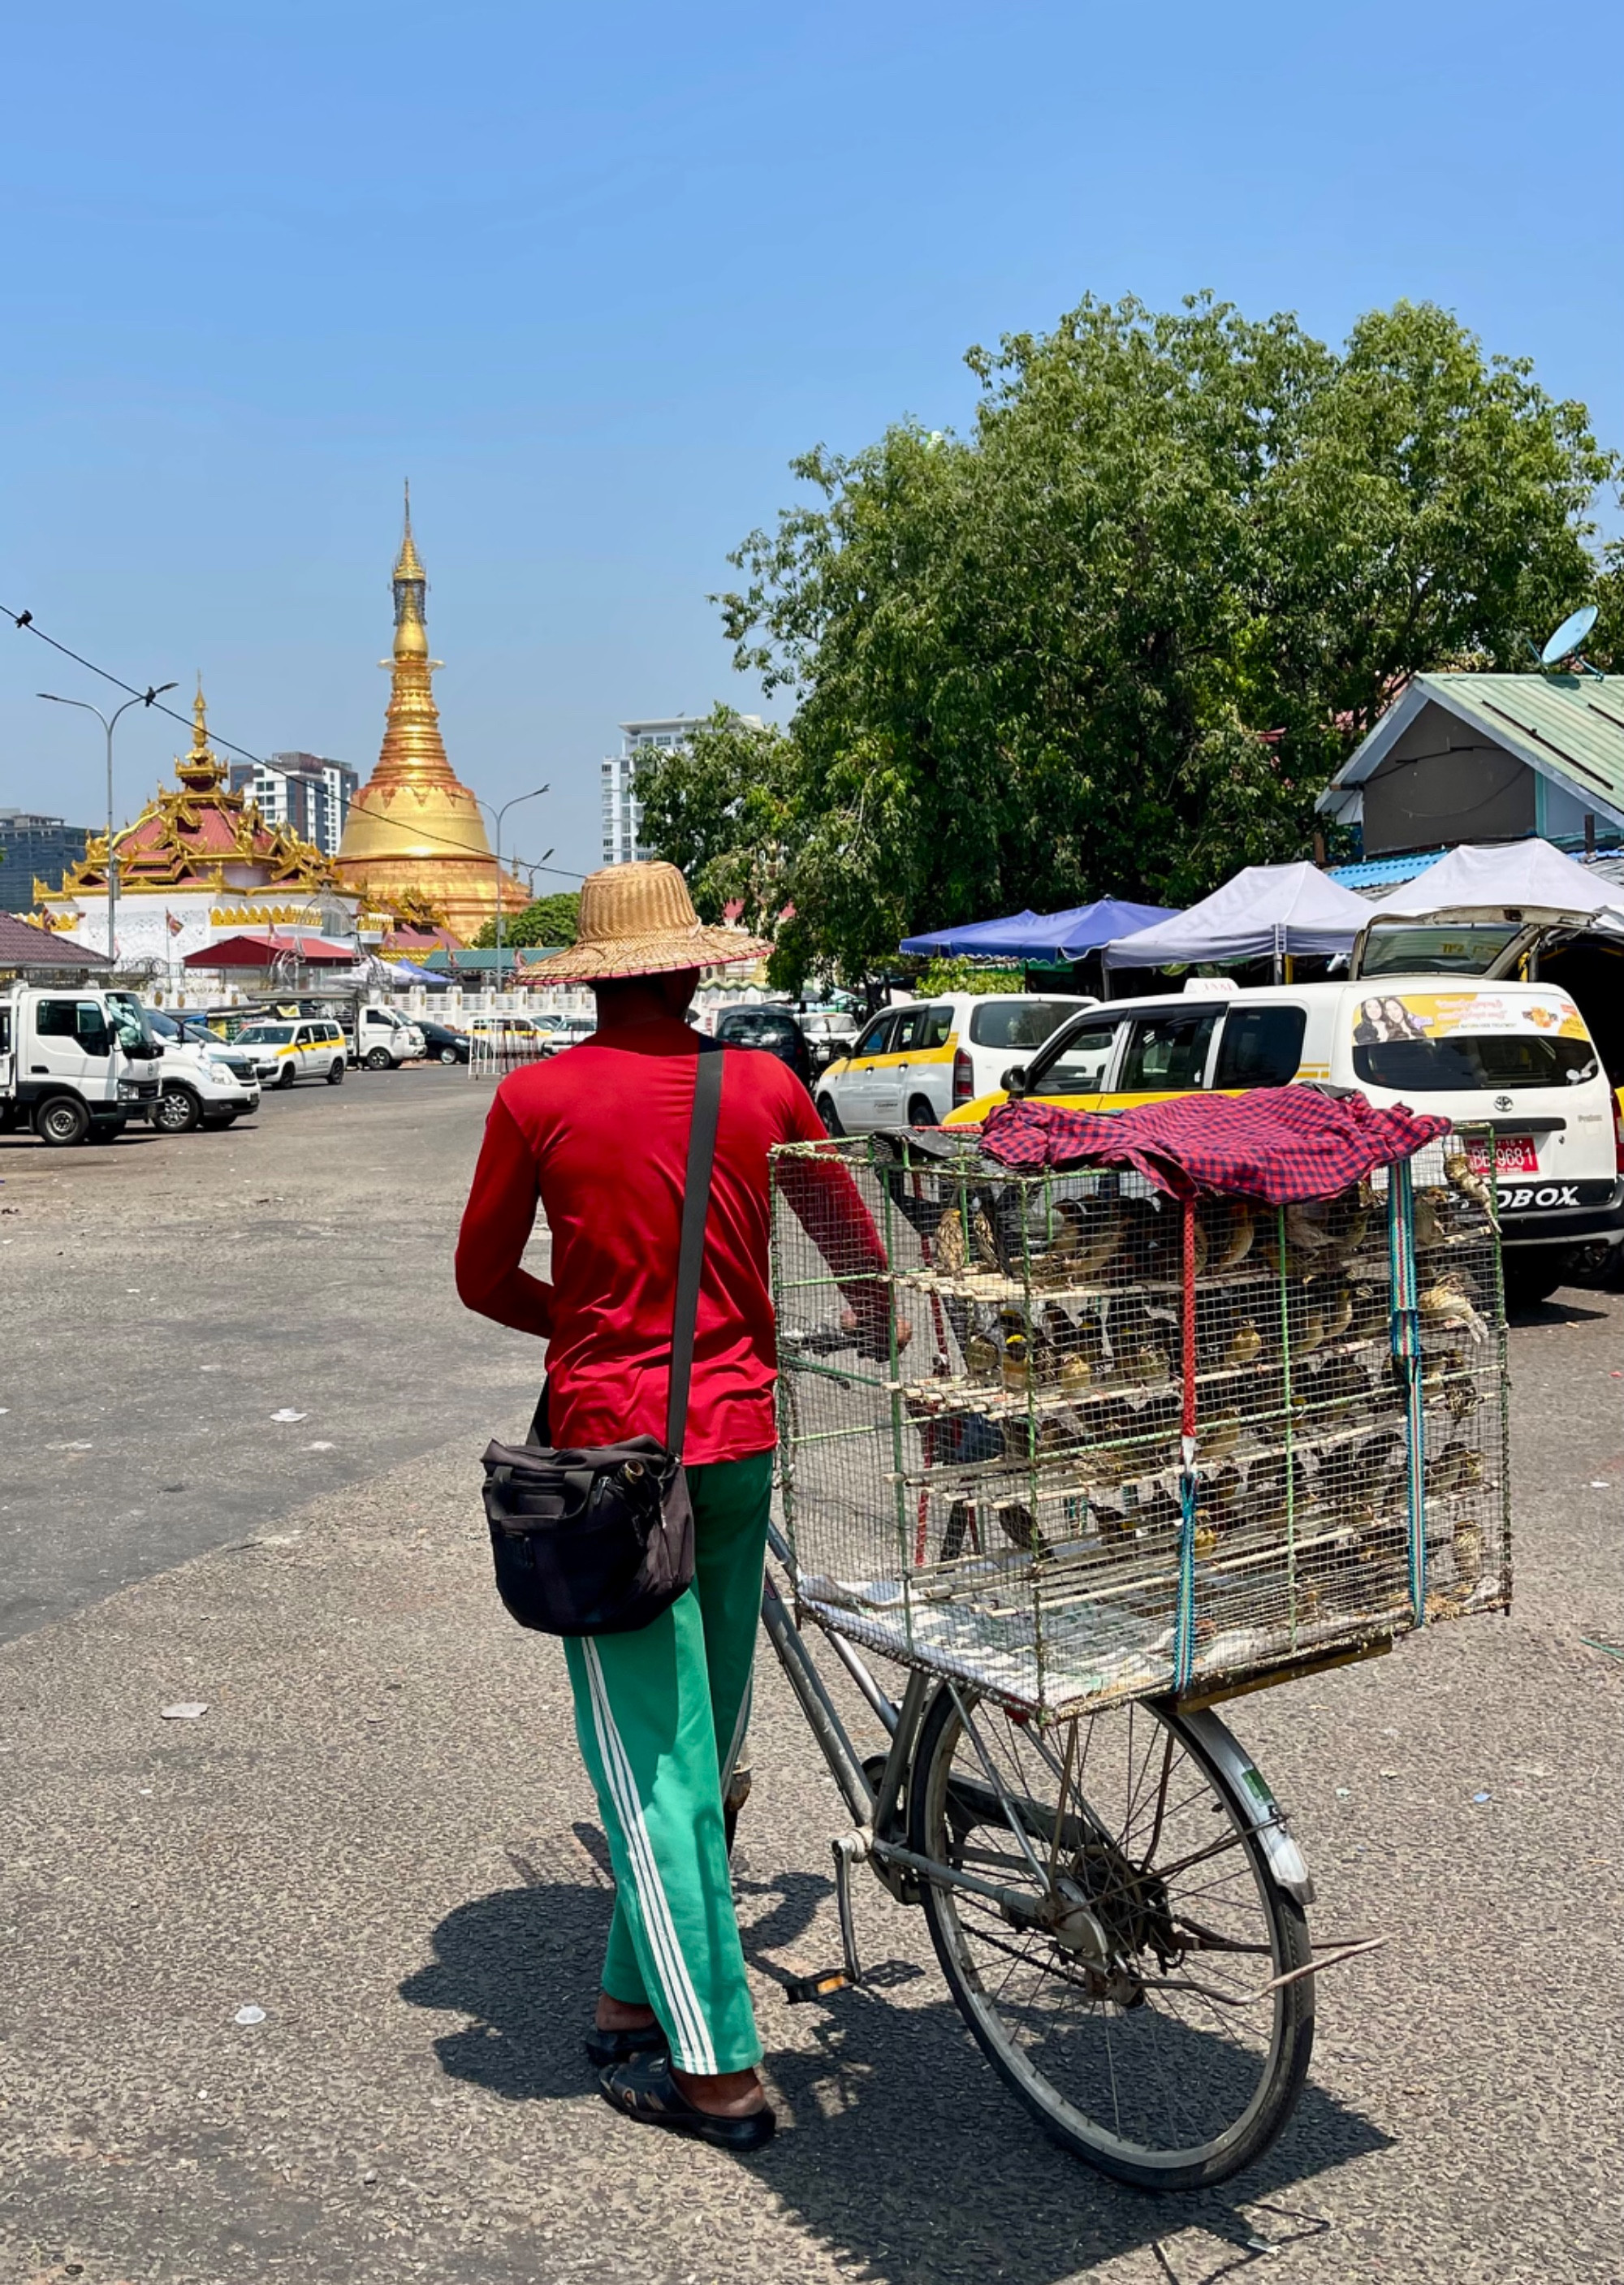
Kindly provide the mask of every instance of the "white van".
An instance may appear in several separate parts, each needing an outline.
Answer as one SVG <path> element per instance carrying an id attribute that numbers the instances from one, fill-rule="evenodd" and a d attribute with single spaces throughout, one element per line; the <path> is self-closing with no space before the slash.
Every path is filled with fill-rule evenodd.
<path id="1" fill-rule="evenodd" d="M 1204 981 L 1186 994 L 1100 1004 L 1084 1010 L 1003 1076 L 1003 1086 L 953 1113 L 948 1124 L 976 1123 L 1008 1093 L 1090 1111 L 1113 1111 L 1181 1093 L 1316 1082 L 1492 1132 L 1509 1290 L 1525 1302 L 1555 1290 L 1569 1247 L 1624 1242 L 1624 1116 L 1575 1002 L 1556 985 L 1388 975 L 1358 983 L 1283 985 L 1219 993 Z M 1468 1141 L 1468 1155 L 1488 1172 L 1489 1138 Z"/>

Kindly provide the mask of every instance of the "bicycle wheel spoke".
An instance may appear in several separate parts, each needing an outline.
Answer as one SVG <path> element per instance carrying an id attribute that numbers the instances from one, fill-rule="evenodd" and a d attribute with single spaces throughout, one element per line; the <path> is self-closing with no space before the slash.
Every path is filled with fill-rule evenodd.
<path id="1" fill-rule="evenodd" d="M 957 1998 L 990 2055 L 1020 2059 L 1016 2089 L 1072 2145 L 1112 2170 L 1152 2185 L 1180 2168 L 1221 2177 L 1248 2138 L 1260 2148 L 1277 2130 L 1306 2060 L 1312 1998 L 1300 1984 L 1259 1999 L 1259 1962 L 1282 1959 L 1267 1863 L 1249 1817 L 1175 1719 L 1144 1703 L 1084 1718 L 1059 1744 L 961 1700 L 938 1723 L 925 1798 L 927 1830 L 913 1845 L 1032 1899 L 1016 1912 L 972 1891 L 933 1885 L 925 1900 Z"/>

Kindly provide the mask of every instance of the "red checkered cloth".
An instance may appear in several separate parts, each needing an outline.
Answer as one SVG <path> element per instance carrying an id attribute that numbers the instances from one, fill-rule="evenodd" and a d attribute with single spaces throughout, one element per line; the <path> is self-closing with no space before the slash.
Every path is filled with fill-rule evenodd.
<path id="1" fill-rule="evenodd" d="M 1377 1108 L 1358 1094 L 1331 1099 L 1306 1087 L 1287 1086 L 1238 1095 L 1190 1094 L 1110 1114 L 1087 1114 L 1038 1102 L 1014 1102 L 993 1108 L 984 1127 L 984 1147 L 990 1157 L 1012 1166 L 1133 1166 L 1160 1190 L 1181 1199 L 1202 1191 L 1246 1197 L 1280 1205 L 1333 1197 L 1377 1166 L 1407 1158 L 1450 1125 L 1443 1117 L 1416 1115 L 1405 1107 Z"/>

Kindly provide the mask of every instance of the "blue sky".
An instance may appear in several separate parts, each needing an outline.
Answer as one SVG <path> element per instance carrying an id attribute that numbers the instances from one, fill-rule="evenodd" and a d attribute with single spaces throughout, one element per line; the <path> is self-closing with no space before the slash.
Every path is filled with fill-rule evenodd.
<path id="1" fill-rule="evenodd" d="M 1336 341 L 1360 310 L 1405 295 L 1446 302 L 1499 351 L 1530 354 L 1550 391 L 1587 400 L 1604 441 L 1624 445 L 1619 287 L 1620 137 L 1601 129 L 1581 59 L 1542 45 L 1535 12 L 1500 3 L 1249 7 L 916 4 L 85 4 L 8 13 L 0 124 L 0 600 L 135 681 L 205 675 L 216 728 L 256 751 L 304 745 L 371 766 L 380 738 L 401 476 L 411 474 L 447 743 L 464 776 L 495 800 L 548 778 L 554 795 L 513 818 L 521 852 L 579 868 L 597 861 L 598 763 L 624 717 L 751 703 L 705 597 L 729 581 L 726 551 L 793 496 L 787 459 L 816 440 L 852 450 L 899 415 L 955 427 L 973 403 L 964 347 L 1047 323 L 1087 291 L 1165 306 L 1206 286 L 1257 316 L 1283 307 Z M 99 731 L 31 694 L 97 687 L 27 636 L 0 629 L 0 802 L 99 814 Z M 120 807 L 131 814 L 177 750 L 172 726 L 133 714 L 120 730 Z"/>

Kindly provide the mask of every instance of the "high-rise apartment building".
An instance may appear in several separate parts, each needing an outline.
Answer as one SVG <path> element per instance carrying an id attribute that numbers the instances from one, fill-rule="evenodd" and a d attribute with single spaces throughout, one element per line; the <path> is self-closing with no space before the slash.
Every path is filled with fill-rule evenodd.
<path id="1" fill-rule="evenodd" d="M 621 723 L 623 743 L 621 754 L 605 758 L 601 764 L 602 861 L 607 865 L 647 859 L 653 853 L 641 841 L 643 810 L 635 792 L 639 767 L 655 752 L 685 747 L 704 717 L 678 717 Z M 751 727 L 761 728 L 761 717 L 749 713 L 735 718 Z"/>
<path id="2" fill-rule="evenodd" d="M 59 817 L 12 808 L 0 808 L 0 912 L 26 915 L 35 906 L 34 882 L 38 877 L 59 888 L 65 870 L 84 858 L 90 828 L 68 825 Z"/>
<path id="3" fill-rule="evenodd" d="M 264 764 L 234 763 L 230 773 L 231 790 L 251 794 L 268 824 L 286 827 L 329 857 L 336 856 L 349 812 L 360 781 L 356 769 L 328 758 L 301 751 L 274 753 Z"/>
<path id="4" fill-rule="evenodd" d="M 621 754 L 603 759 L 601 769 L 603 863 L 608 865 L 645 859 L 651 853 L 641 843 L 642 807 L 636 796 L 636 778 L 640 765 L 651 753 L 684 747 L 702 718 L 675 717 L 619 724 L 623 740 Z"/>

